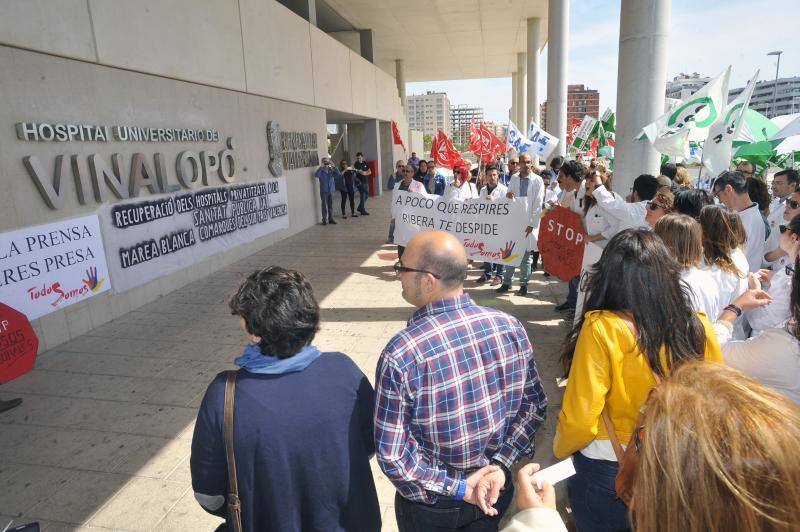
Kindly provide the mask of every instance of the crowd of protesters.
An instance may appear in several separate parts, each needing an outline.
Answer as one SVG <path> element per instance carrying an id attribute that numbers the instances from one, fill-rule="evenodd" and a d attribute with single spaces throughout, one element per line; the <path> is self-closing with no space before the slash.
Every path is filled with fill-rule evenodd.
<path id="1" fill-rule="evenodd" d="M 659 175 L 638 175 L 626 197 L 613 190 L 613 175 L 605 162 L 555 159 L 545 168 L 527 154 L 508 158 L 508 167 L 488 164 L 475 176 L 467 166 L 454 168 L 451 180 L 414 154 L 407 162 L 397 161 L 388 188 L 414 193 L 435 194 L 449 201 L 515 201 L 525 205 L 528 248 L 514 267 L 485 263 L 476 282 L 494 284 L 499 295 L 510 291 L 515 272 L 519 271 L 519 296 L 524 296 L 540 258 L 537 243 L 539 219 L 555 205 L 567 208 L 582 218 L 588 241 L 602 248 L 601 258 L 590 268 L 581 314 L 567 333 L 560 354 L 567 383 L 556 425 L 553 455 L 571 459 L 577 472 L 567 480 L 568 505 L 577 530 L 704 531 L 796 531 L 800 507 L 800 466 L 796 449 L 800 436 L 800 284 L 800 193 L 795 170 L 777 171 L 769 187 L 747 161 L 713 178 L 692 181 L 684 166 L 663 164 Z M 506 532 L 566 530 L 551 485 L 535 481 L 536 462 L 518 467 L 534 456 L 534 436 L 545 421 L 547 400 L 528 335 L 520 320 L 504 312 L 476 304 L 464 289 L 470 262 L 459 240 L 444 231 L 423 231 L 399 248 L 394 268 L 405 300 L 415 308 L 406 326 L 390 339 L 377 362 L 374 386 L 345 354 L 321 352 L 312 345 L 321 317 L 311 286 L 301 273 L 273 266 L 250 275 L 229 303 L 249 342 L 240 359 L 232 440 L 235 475 L 230 475 L 225 436 L 226 374 L 220 374 L 210 385 L 200 408 L 192 446 L 191 467 L 195 497 L 208 512 L 241 522 L 244 530 L 380 530 L 381 514 L 369 461 L 372 456 L 396 489 L 394 511 L 400 532 L 498 530 L 516 492 L 517 513 L 501 528 Z M 342 217 L 348 200 L 353 217 L 353 192 L 370 174 L 343 161 L 339 170 L 326 158 L 318 171 L 324 223 L 334 223 L 330 195 L 340 189 Z M 573 322 L 578 290 L 578 278 L 570 280 L 567 299 L 555 308 Z"/>

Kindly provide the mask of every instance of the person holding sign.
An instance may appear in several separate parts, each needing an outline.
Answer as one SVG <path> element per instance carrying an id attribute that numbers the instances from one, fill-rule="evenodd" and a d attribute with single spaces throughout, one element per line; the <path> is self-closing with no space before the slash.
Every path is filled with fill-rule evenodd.
<path id="1" fill-rule="evenodd" d="M 446 186 L 443 199 L 447 201 L 452 201 L 456 200 L 463 201 L 479 198 L 478 190 L 474 183 L 470 181 L 470 175 L 468 166 L 462 165 L 454 167 L 453 172 L 453 181 Z"/>
<path id="2" fill-rule="evenodd" d="M 414 179 L 415 172 L 413 167 L 409 164 L 402 169 L 402 180 L 395 185 L 395 190 L 419 193 L 424 193 L 424 187 L 421 182 Z M 397 245 L 398 258 L 402 258 L 406 246 Z M 393 228 L 395 221 L 393 218 L 391 222 Z"/>
<path id="3" fill-rule="evenodd" d="M 507 187 L 499 182 L 499 169 L 494 165 L 487 165 L 485 175 L 485 184 L 481 189 L 479 196 L 480 198 L 492 201 L 501 199 L 505 197 L 508 191 Z M 500 263 L 496 263 L 484 262 L 484 273 L 477 279 L 476 283 L 480 285 L 484 283 L 491 278 L 491 285 L 494 286 L 501 284 L 504 273 L 505 265 Z"/>
<path id="4" fill-rule="evenodd" d="M 525 207 L 528 217 L 528 224 L 523 231 L 528 240 L 528 248 L 524 253 L 520 262 L 520 287 L 516 295 L 527 296 L 527 284 L 531 274 L 532 265 L 537 265 L 539 254 L 537 243 L 539 225 L 544 201 L 545 189 L 542 178 L 532 170 L 534 164 L 530 155 L 525 153 L 519 157 L 520 167 L 519 171 L 511 176 L 506 197 L 511 200 L 521 202 Z M 503 284 L 495 291 L 499 293 L 509 292 L 515 270 L 515 266 L 510 266 L 506 269 L 503 279 Z"/>
<path id="5" fill-rule="evenodd" d="M 558 181 L 559 185 L 564 192 L 560 204 L 581 216 L 583 216 L 583 205 L 585 201 L 586 191 L 585 166 L 577 160 L 566 162 L 560 167 Z M 566 300 L 555 307 L 555 311 L 561 311 L 574 312 L 577 303 L 579 275 L 569 281 L 569 291 Z"/>

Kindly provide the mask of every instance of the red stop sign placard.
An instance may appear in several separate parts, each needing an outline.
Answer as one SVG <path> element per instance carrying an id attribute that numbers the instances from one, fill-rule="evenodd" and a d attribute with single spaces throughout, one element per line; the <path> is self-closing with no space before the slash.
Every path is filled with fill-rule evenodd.
<path id="1" fill-rule="evenodd" d="M 545 215 L 541 222 L 539 232 L 538 245 L 546 272 L 557 277 L 563 281 L 567 281 L 579 275 L 581 271 L 584 250 L 586 243 L 586 235 L 581 217 L 569 209 L 557 206 Z"/>
<path id="2" fill-rule="evenodd" d="M 20 312 L 0 302 L 0 384 L 10 381 L 33 369 L 38 347 L 38 339 L 27 317 Z"/>

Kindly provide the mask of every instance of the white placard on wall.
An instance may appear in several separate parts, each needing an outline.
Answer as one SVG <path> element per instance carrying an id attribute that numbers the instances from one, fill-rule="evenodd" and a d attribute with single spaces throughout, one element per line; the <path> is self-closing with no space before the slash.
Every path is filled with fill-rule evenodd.
<path id="1" fill-rule="evenodd" d="M 104 248 L 97 215 L 91 215 L 0 233 L 0 301 L 23 313 L 32 320 L 103 292 L 110 288 Z"/>
<path id="2" fill-rule="evenodd" d="M 116 292 L 122 292 L 186 267 L 214 254 L 245 244 L 269 233 L 288 227 L 288 209 L 285 177 L 226 186 L 201 188 L 196 190 L 153 196 L 149 198 L 103 205 L 100 212 L 108 257 L 108 265 Z"/>

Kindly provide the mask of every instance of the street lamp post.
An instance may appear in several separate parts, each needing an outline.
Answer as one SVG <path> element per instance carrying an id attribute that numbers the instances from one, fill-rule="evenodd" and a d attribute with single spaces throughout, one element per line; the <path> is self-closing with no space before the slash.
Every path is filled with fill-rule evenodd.
<path id="1" fill-rule="evenodd" d="M 777 56 L 776 74 L 775 79 L 773 94 L 772 109 L 772 118 L 776 117 L 776 107 L 777 87 L 778 77 L 779 75 L 780 57 L 783 52 L 781 51 L 772 51 L 767 54 L 769 56 Z"/>

